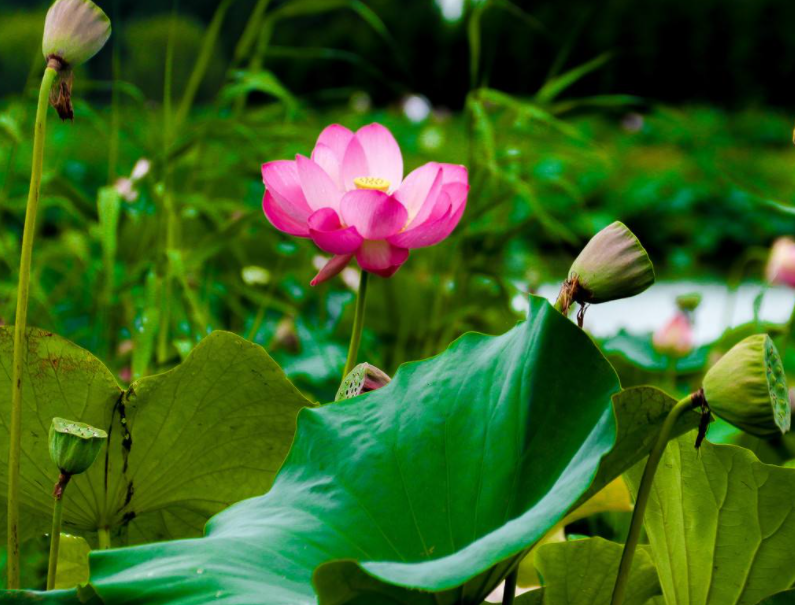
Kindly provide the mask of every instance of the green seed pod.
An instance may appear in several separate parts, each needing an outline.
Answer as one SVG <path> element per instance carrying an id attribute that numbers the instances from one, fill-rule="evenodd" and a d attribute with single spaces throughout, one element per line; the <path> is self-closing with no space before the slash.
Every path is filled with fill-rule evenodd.
<path id="1" fill-rule="evenodd" d="M 60 418 L 54 418 L 49 431 L 49 446 L 51 459 L 63 474 L 70 476 L 83 473 L 92 465 L 107 438 L 106 432 L 83 423 L 70 421 Z"/>
<path id="2" fill-rule="evenodd" d="M 783 365 L 773 342 L 767 334 L 749 336 L 736 345 L 717 362 L 705 375 L 703 383 L 705 398 L 710 408 L 716 415 L 748 433 L 762 437 L 772 435 L 778 432 L 785 433 L 790 430 L 791 416 L 789 397 Z"/>
<path id="3" fill-rule="evenodd" d="M 336 394 L 335 401 L 339 401 L 349 399 L 370 391 L 372 391 L 387 385 L 392 380 L 388 375 L 376 367 L 366 363 L 362 363 L 354 367 L 352 371 L 346 376 Z"/>
<path id="4" fill-rule="evenodd" d="M 111 34 L 111 22 L 103 11 L 90 0 L 56 0 L 47 13 L 44 30 L 42 48 L 45 59 L 56 57 L 70 67 L 74 67 L 87 61 L 97 53 L 104 46 Z"/>
<path id="5" fill-rule="evenodd" d="M 691 313 L 695 311 L 702 301 L 702 295 L 699 293 L 690 293 L 677 296 L 676 303 L 680 310 L 684 312 Z"/>
<path id="6" fill-rule="evenodd" d="M 655 282 L 655 275 L 652 263 L 646 251 L 636 237 L 623 223 L 616 221 L 600 231 L 591 239 L 572 264 L 569 273 L 569 282 L 574 284 L 572 295 L 573 301 L 583 304 L 596 304 L 633 296 L 643 292 Z"/>

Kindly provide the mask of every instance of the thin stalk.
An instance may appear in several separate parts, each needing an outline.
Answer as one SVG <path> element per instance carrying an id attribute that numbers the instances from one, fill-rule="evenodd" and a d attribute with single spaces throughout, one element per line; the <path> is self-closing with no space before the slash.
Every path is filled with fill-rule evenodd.
<path id="1" fill-rule="evenodd" d="M 106 550 L 112 547 L 111 541 L 110 532 L 108 527 L 100 527 L 98 530 L 98 544 L 100 550 Z"/>
<path id="2" fill-rule="evenodd" d="M 503 593 L 502 605 L 513 605 L 515 598 L 516 588 L 518 576 L 518 566 L 508 575 L 505 581 Z"/>
<path id="3" fill-rule="evenodd" d="M 7 516 L 8 532 L 8 589 L 15 589 L 20 587 L 19 492 L 20 472 L 22 369 L 27 347 L 25 336 L 30 285 L 30 279 L 32 256 L 43 163 L 47 112 L 50 91 L 57 73 L 56 69 L 48 66 L 44 72 L 39 93 L 35 125 L 32 167 L 29 193 L 26 211 L 21 253 L 14 335 L 14 345 L 8 481 L 8 512 Z"/>
<path id="4" fill-rule="evenodd" d="M 681 415 L 694 407 L 694 393 L 679 401 L 671 410 L 666 418 L 653 448 L 650 453 L 641 481 L 634 508 L 628 536 L 624 547 L 611 601 L 611 605 L 622 605 L 630 573 L 633 558 L 637 546 L 650 493 L 655 473 L 670 437 L 674 426 Z"/>
<path id="5" fill-rule="evenodd" d="M 368 280 L 368 273 L 362 269 L 356 300 L 356 304 L 353 329 L 346 363 L 342 378 L 344 379 L 352 370 L 355 366 L 361 340 L 361 336 L 364 322 L 365 308 Z"/>
<path id="6" fill-rule="evenodd" d="M 782 337 L 778 346 L 778 350 L 781 357 L 784 359 L 789 342 L 795 329 L 795 305 L 794 305 L 789 319 L 786 325 L 786 329 Z"/>
<path id="7" fill-rule="evenodd" d="M 173 280 L 173 268 L 169 252 L 176 248 L 177 219 L 171 187 L 172 183 L 172 168 L 170 158 L 170 149 L 174 139 L 174 122 L 172 96 L 172 78 L 173 72 L 175 27 L 179 2 L 174 0 L 172 7 L 171 21 L 166 53 L 166 61 L 164 79 L 164 100 L 163 104 L 164 124 L 164 134 L 162 151 L 164 192 L 162 197 L 166 218 L 163 267 L 165 271 L 163 278 L 161 294 L 160 323 L 157 350 L 157 363 L 162 366 L 168 358 L 171 321 L 170 315 Z"/>
<path id="8" fill-rule="evenodd" d="M 57 570 L 62 522 L 63 502 L 63 493 L 70 479 L 70 476 L 62 472 L 56 485 L 53 494 L 54 500 L 53 519 L 52 526 L 47 581 L 47 590 L 54 590 Z"/>

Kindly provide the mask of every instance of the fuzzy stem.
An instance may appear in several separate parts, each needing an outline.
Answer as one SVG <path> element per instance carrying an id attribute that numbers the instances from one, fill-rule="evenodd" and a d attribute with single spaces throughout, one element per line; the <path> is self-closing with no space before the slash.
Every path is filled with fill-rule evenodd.
<path id="1" fill-rule="evenodd" d="M 363 329 L 368 279 L 368 273 L 362 269 L 361 273 L 359 287 L 357 294 L 354 322 L 347 359 L 342 377 L 343 381 L 355 366 Z"/>
<path id="2" fill-rule="evenodd" d="M 106 550 L 111 548 L 112 546 L 111 542 L 110 531 L 108 527 L 99 527 L 98 530 L 98 545 L 100 550 Z"/>
<path id="3" fill-rule="evenodd" d="M 623 552 L 612 596 L 611 605 L 621 605 L 623 601 L 630 574 L 631 565 L 638 542 L 655 473 L 674 426 L 681 415 L 694 407 L 694 393 L 679 401 L 669 412 L 658 435 L 655 445 L 651 451 L 643 473 L 634 508 L 629 531 Z"/>
<path id="4" fill-rule="evenodd" d="M 25 335 L 30 285 L 31 264 L 43 163 L 46 124 L 49 96 L 55 77 L 58 73 L 56 69 L 48 66 L 44 72 L 39 93 L 36 116 L 31 177 L 22 242 L 14 333 L 13 374 L 12 382 L 10 436 L 8 467 L 8 511 L 7 516 L 8 532 L 8 589 L 20 588 L 19 546 L 19 494 L 20 472 L 21 428 L 22 366 L 26 355 L 26 342 Z"/>
<path id="5" fill-rule="evenodd" d="M 63 493 L 70 479 L 70 475 L 61 472 L 53 493 L 54 500 L 53 519 L 52 526 L 47 581 L 47 590 L 54 590 L 56 579 L 62 521 L 63 503 Z"/>
<path id="6" fill-rule="evenodd" d="M 518 566 L 506 578 L 503 591 L 502 605 L 513 605 L 515 597 L 518 574 Z"/>

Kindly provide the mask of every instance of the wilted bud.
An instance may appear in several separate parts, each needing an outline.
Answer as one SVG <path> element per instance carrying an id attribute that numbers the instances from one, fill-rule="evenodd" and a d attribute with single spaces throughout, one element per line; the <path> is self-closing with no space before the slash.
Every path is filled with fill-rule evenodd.
<path id="1" fill-rule="evenodd" d="M 373 391 L 385 386 L 392 380 L 385 372 L 367 363 L 363 363 L 356 366 L 344 379 L 335 397 L 335 401 L 339 401 L 352 398 L 367 392 Z"/>
<path id="2" fill-rule="evenodd" d="M 49 9 L 46 18 L 42 46 L 44 57 L 48 60 L 54 56 L 67 67 L 72 68 L 85 62 L 95 55 L 106 43 L 111 33 L 111 24 L 109 19 L 101 9 L 89 0 L 57 0 Z"/>
<path id="3" fill-rule="evenodd" d="M 694 339 L 692 326 L 689 318 L 684 312 L 677 312 L 673 318 L 656 331 L 653 335 L 652 341 L 654 348 L 660 353 L 672 357 L 683 357 L 692 351 L 694 344 Z"/>
<path id="4" fill-rule="evenodd" d="M 785 433 L 790 429 L 791 415 L 789 397 L 783 365 L 773 342 L 768 335 L 763 334 L 749 337 L 737 344 L 708 371 L 703 382 L 705 398 L 711 410 L 719 417 L 753 435 L 768 436 L 778 432 Z"/>
<path id="5" fill-rule="evenodd" d="M 567 281 L 561 293 L 563 310 L 567 313 L 572 302 L 583 304 L 596 304 L 633 296 L 643 292 L 655 282 L 655 275 L 652 263 L 646 251 L 636 237 L 623 223 L 616 221 L 599 232 L 591 239 L 572 264 Z"/>
<path id="6" fill-rule="evenodd" d="M 83 473 L 92 465 L 107 437 L 106 432 L 83 423 L 70 421 L 60 418 L 54 418 L 51 425 L 49 435 L 49 446 L 51 459 L 63 474 L 69 476 Z"/>
<path id="7" fill-rule="evenodd" d="M 786 285 L 791 287 L 795 287 L 795 241 L 789 238 L 784 237 L 776 240 L 772 247 L 766 268 L 766 278 L 769 283 Z"/>

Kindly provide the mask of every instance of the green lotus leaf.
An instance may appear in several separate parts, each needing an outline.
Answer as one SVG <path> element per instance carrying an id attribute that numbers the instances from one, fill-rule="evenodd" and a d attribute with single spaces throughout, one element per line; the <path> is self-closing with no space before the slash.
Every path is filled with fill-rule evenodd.
<path id="1" fill-rule="evenodd" d="M 205 538 L 91 553 L 91 584 L 107 604 L 159 604 L 263 602 L 290 605 L 322 603 L 455 603 L 479 605 L 527 548 L 544 535 L 586 493 L 597 472 L 601 458 L 614 447 L 616 431 L 611 398 L 619 389 L 617 376 L 588 336 L 541 299 L 531 298 L 530 319 L 501 337 L 467 334 L 435 358 L 402 366 L 390 385 L 359 397 L 300 413 L 294 445 L 270 493 L 238 504 L 210 520 Z"/>
<path id="2" fill-rule="evenodd" d="M 698 451 L 694 447 L 695 434 L 691 432 L 669 443 L 656 473 L 644 521 L 666 604 L 671 605 L 702 605 L 719 603 L 729 605 L 754 605 L 777 592 L 790 588 L 795 580 L 795 483 L 795 470 L 761 463 L 751 451 L 735 446 L 704 443 Z M 643 468 L 640 464 L 625 476 L 636 491 Z"/>
<path id="3" fill-rule="evenodd" d="M 536 564 L 545 584 L 543 601 L 544 605 L 587 605 L 609 603 L 623 550 L 622 545 L 599 538 L 592 538 L 544 545 L 536 553 Z M 660 585 L 655 567 L 647 548 L 643 546 L 637 551 L 633 562 L 624 603 L 626 605 L 644 605 L 647 600 L 661 593 Z"/>
<path id="4" fill-rule="evenodd" d="M 182 364 L 171 371 L 137 381 L 126 391 L 121 390 L 109 370 L 87 351 L 52 333 L 31 329 L 23 385 L 22 485 L 22 527 L 27 537 L 50 530 L 53 486 L 58 473 L 49 456 L 48 430 L 53 418 L 60 416 L 101 428 L 108 433 L 108 443 L 87 473 L 73 477 L 64 499 L 64 531 L 93 539 L 98 528 L 109 528 L 115 544 L 200 535 L 207 519 L 230 504 L 261 493 L 269 487 L 288 450 L 299 409 L 308 404 L 262 348 L 232 334 L 218 331 L 205 338 Z M 3 327 L 0 336 L 0 393 L 10 392 L 13 345 L 12 331 Z M 5 493 L 7 484 L 7 447 L 0 447 L 0 493 Z M 0 406 L 0 443 L 8 443 L 9 408 Z M 0 534 L 6 534 L 5 508 L 0 506 Z"/>
<path id="5" fill-rule="evenodd" d="M 676 403 L 675 399 L 655 387 L 644 386 L 626 389 L 612 397 L 617 424 L 617 437 L 616 444 L 611 452 L 602 459 L 598 473 L 591 486 L 575 508 L 554 528 L 547 534 L 546 539 L 556 532 L 560 532 L 566 524 L 586 515 L 588 507 L 598 503 L 593 500 L 604 493 L 604 489 L 616 477 L 621 475 L 639 461 L 648 455 L 657 437 L 657 433 L 669 412 Z M 519 586 L 530 586 L 538 584 L 538 578 L 533 559 L 535 552 L 545 540 L 541 540 L 530 552 L 519 566 Z M 680 416 L 672 431 L 672 436 L 678 436 L 698 426 L 699 415 L 694 413 Z"/>
<path id="6" fill-rule="evenodd" d="M 91 548 L 82 537 L 62 534 L 60 538 L 57 569 L 55 584 L 55 589 L 70 589 L 89 581 L 89 570 L 88 559 Z"/>

